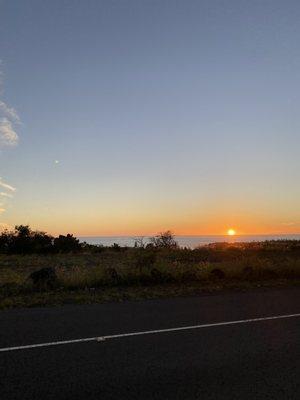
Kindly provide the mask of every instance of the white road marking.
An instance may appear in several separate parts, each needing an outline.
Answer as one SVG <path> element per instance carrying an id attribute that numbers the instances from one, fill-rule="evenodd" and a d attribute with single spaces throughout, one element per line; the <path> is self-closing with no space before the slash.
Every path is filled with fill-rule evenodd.
<path id="1" fill-rule="evenodd" d="M 300 313 L 296 314 L 280 315 L 274 316 L 264 317 L 231 321 L 204 324 L 163 329 L 136 332 L 103 336 L 86 338 L 68 340 L 51 342 L 19 346 L 12 347 L 0 348 L 0 352 L 5 352 L 21 350 L 37 348 L 55 346 L 88 342 L 101 342 L 112 339 L 116 339 L 137 336 L 174 332 L 192 330 L 215 327 L 223 326 L 227 326 L 257 322 L 263 321 L 276 320 L 300 317 Z"/>

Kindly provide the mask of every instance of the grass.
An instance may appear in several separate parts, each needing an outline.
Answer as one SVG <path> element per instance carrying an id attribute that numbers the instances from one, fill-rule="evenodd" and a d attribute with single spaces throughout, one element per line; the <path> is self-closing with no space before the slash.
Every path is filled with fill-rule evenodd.
<path id="1" fill-rule="evenodd" d="M 300 250 L 299 243 L 284 241 L 278 243 L 269 241 L 267 245 L 218 245 L 194 250 L 184 249 L 119 249 L 105 248 L 99 252 L 83 252 L 75 254 L 29 255 L 0 255 L 0 308 L 24 307 L 76 303 L 88 303 L 160 297 L 183 296 L 227 289 L 247 289 L 255 287 L 298 285 L 300 281 Z M 58 278 L 58 282 L 55 290 L 40 290 L 34 286 L 29 276 L 32 272 L 47 267 L 54 267 Z"/>
<path id="2" fill-rule="evenodd" d="M 0 302 L 0 310 L 15 308 L 33 307 L 56 306 L 72 304 L 89 304 L 111 302 L 120 302 L 128 300 L 136 300 L 190 296 L 227 291 L 243 291 L 255 289 L 280 288 L 295 286 L 300 286 L 300 280 L 296 280 L 292 281 L 284 279 L 271 280 L 258 282 L 229 282 L 200 284 L 199 282 L 189 284 L 184 286 L 176 284 L 169 284 L 146 286 L 106 287 L 102 289 L 70 290 L 59 290 L 53 291 L 25 293 L 12 295 L 2 298 Z"/>

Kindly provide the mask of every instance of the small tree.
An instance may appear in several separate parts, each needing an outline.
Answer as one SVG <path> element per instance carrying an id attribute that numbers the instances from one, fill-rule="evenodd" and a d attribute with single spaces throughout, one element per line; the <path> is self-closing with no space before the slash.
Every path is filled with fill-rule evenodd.
<path id="1" fill-rule="evenodd" d="M 15 226 L 15 230 L 10 244 L 10 251 L 11 253 L 20 254 L 27 254 L 32 252 L 32 231 L 28 225 L 17 225 L 19 226 Z"/>
<path id="2" fill-rule="evenodd" d="M 138 237 L 134 238 L 134 247 L 137 248 L 145 248 L 145 244 L 144 237 L 142 236 L 140 237 Z"/>
<path id="3" fill-rule="evenodd" d="M 67 234 L 66 236 L 62 235 L 54 239 L 54 249 L 55 251 L 60 253 L 77 252 L 81 250 L 81 245 L 78 239 L 71 234 Z"/>
<path id="4" fill-rule="evenodd" d="M 174 238 L 174 236 L 172 232 L 168 230 L 169 231 L 162 232 L 155 236 L 150 238 L 150 242 L 154 247 L 161 248 L 165 248 L 174 249 L 178 248 L 178 244 Z"/>
<path id="5" fill-rule="evenodd" d="M 38 231 L 34 231 L 36 232 L 32 232 L 32 246 L 31 251 L 35 253 L 39 253 L 43 254 L 48 253 L 53 251 L 53 242 L 54 238 L 50 235 L 44 232 Z"/>
<path id="6" fill-rule="evenodd" d="M 32 233 L 32 231 L 29 225 L 16 225 L 15 228 L 15 234 L 16 236 L 21 238 L 22 237 L 30 237 Z"/>
<path id="7" fill-rule="evenodd" d="M 11 245 L 13 238 L 13 233 L 7 230 L 5 230 L 1 233 L 0 238 L 0 253 L 9 253 Z"/>

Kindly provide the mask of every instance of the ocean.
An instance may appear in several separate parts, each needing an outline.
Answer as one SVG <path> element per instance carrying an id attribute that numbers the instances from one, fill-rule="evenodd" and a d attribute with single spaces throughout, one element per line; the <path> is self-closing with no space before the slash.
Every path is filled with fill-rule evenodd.
<path id="1" fill-rule="evenodd" d="M 283 234 L 279 235 L 237 235 L 233 236 L 221 235 L 212 235 L 204 236 L 206 235 L 196 236 L 175 236 L 176 240 L 181 247 L 185 247 L 194 248 L 203 245 L 220 242 L 227 242 L 231 243 L 240 242 L 246 242 L 287 239 L 291 240 L 295 239 L 300 241 L 300 234 Z M 135 239 L 139 236 L 95 236 L 93 237 L 78 237 L 82 242 L 84 241 L 90 244 L 95 244 L 99 245 L 110 246 L 115 243 L 121 246 L 134 246 Z M 144 241 L 146 244 L 149 240 L 148 237 L 144 237 Z"/>

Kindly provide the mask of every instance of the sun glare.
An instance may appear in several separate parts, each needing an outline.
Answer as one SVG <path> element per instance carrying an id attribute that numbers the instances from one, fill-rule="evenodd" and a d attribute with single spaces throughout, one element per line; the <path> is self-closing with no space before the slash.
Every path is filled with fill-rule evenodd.
<path id="1" fill-rule="evenodd" d="M 227 234 L 230 236 L 232 236 L 236 235 L 236 231 L 233 229 L 228 229 Z"/>

